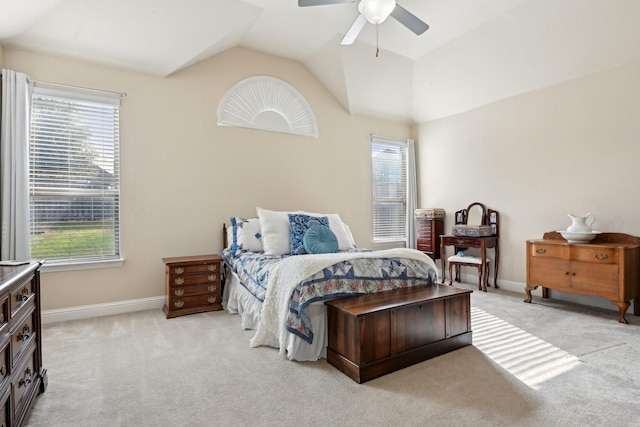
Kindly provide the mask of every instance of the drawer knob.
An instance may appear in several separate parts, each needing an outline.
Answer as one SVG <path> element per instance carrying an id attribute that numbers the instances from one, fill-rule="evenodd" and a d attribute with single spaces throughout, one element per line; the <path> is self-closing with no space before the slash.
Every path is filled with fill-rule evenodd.
<path id="1" fill-rule="evenodd" d="M 208 286 L 208 290 L 211 292 L 215 292 L 217 290 L 217 286 L 213 285 L 209 285 L 211 286 Z"/>
<path id="2" fill-rule="evenodd" d="M 30 290 L 26 287 L 23 287 L 16 295 L 16 299 L 18 302 L 22 302 L 28 300 L 30 294 Z"/>
<path id="3" fill-rule="evenodd" d="M 182 267 L 178 267 L 174 269 L 175 274 L 183 274 L 184 272 L 184 268 Z"/>
<path id="4" fill-rule="evenodd" d="M 604 260 L 608 259 L 608 255 L 607 254 L 599 253 L 597 254 L 595 254 L 595 258 L 599 260 Z"/>
<path id="5" fill-rule="evenodd" d="M 0 375 L 5 376 L 7 371 L 6 370 L 6 365 L 2 365 L 4 366 L 0 367 Z"/>
<path id="6" fill-rule="evenodd" d="M 213 274 L 208 276 L 208 280 L 212 282 L 217 280 L 217 275 L 213 275 Z"/>
<path id="7" fill-rule="evenodd" d="M 17 335 L 17 339 L 20 341 L 25 341 L 29 339 L 30 335 L 30 329 L 28 325 L 24 325 L 22 332 Z"/>
<path id="8" fill-rule="evenodd" d="M 182 289 L 176 289 L 174 293 L 176 297 L 177 296 L 183 296 L 184 294 L 184 290 Z"/>
<path id="9" fill-rule="evenodd" d="M 537 250 L 536 248 L 536 253 L 540 254 L 544 254 L 546 253 L 546 249 L 542 248 L 538 248 Z"/>
<path id="10" fill-rule="evenodd" d="M 175 302 L 174 301 L 174 306 L 177 308 L 182 308 L 184 306 L 184 302 L 180 300 Z"/>
<path id="11" fill-rule="evenodd" d="M 182 285 L 184 282 L 184 278 L 182 277 L 178 277 L 174 279 L 176 280 L 174 281 L 176 285 Z"/>
<path id="12" fill-rule="evenodd" d="M 214 303 L 218 300 L 217 299 L 216 297 L 209 297 L 208 300 L 208 302 L 213 304 Z"/>
<path id="13" fill-rule="evenodd" d="M 24 374 L 23 378 L 20 379 L 18 383 L 19 387 L 25 386 L 31 383 L 31 372 L 30 368 L 27 367 L 24 373 Z"/>
<path id="14" fill-rule="evenodd" d="M 211 264 L 213 265 L 208 265 L 208 270 L 211 271 L 216 271 L 217 269 L 217 265 Z"/>

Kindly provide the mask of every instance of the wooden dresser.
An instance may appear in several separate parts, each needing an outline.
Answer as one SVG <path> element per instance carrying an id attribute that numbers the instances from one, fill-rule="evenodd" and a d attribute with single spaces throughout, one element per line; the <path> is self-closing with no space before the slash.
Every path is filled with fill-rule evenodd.
<path id="1" fill-rule="evenodd" d="M 440 251 L 440 236 L 444 234 L 444 219 L 438 218 L 415 218 L 416 230 L 416 249 L 425 253 L 433 259 L 433 260 L 441 258 Z"/>
<path id="2" fill-rule="evenodd" d="M 47 384 L 47 372 L 42 366 L 40 276 L 40 262 L 33 262 L 24 265 L 8 267 L 0 266 L 0 353 L 1 357 L 0 364 L 0 423 L 4 426 L 19 426 L 23 423 L 36 395 L 45 391 Z"/>
<path id="3" fill-rule="evenodd" d="M 217 255 L 205 255 L 201 256 L 192 256 L 164 258 L 166 282 L 166 300 L 163 310 L 167 318 L 171 318 L 183 315 L 209 311 L 222 310 L 221 299 L 221 257 Z"/>
<path id="4" fill-rule="evenodd" d="M 426 285 L 331 300 L 326 302 L 328 335 L 327 361 L 357 382 L 361 383 L 411 365 L 471 344 L 472 340 L 470 317 L 470 290 L 440 285 Z"/>
<path id="5" fill-rule="evenodd" d="M 527 240 L 527 282 L 525 290 L 527 297 L 525 302 L 531 302 L 532 298 L 531 291 L 541 285 L 544 298 L 548 297 L 548 289 L 585 295 L 605 297 L 618 307 L 618 321 L 626 324 L 625 313 L 630 305 L 630 300 L 634 301 L 634 315 L 640 315 L 640 238 L 622 233 L 601 233 L 590 243 L 567 243 L 558 232 L 545 233 L 543 240 Z"/>

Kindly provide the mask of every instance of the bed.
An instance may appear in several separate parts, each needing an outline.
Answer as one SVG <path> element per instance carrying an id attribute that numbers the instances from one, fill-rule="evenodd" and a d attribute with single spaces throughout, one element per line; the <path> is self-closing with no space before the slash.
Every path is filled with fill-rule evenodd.
<path id="1" fill-rule="evenodd" d="M 256 218 L 231 217 L 231 224 L 223 227 L 225 242 L 222 254 L 225 265 L 225 280 L 222 305 L 230 314 L 239 314 L 243 328 L 257 331 L 250 342 L 251 347 L 268 346 L 276 348 L 290 360 L 309 361 L 326 358 L 327 333 L 325 300 L 336 298 L 421 285 L 438 283 L 437 269 L 431 258 L 417 250 L 401 248 L 373 251 L 356 247 L 350 231 L 338 214 L 322 214 L 299 211 L 293 212 L 272 211 L 258 208 Z M 326 235 L 329 242 L 325 248 L 323 240 L 317 249 L 312 240 L 312 232 L 319 230 Z"/>

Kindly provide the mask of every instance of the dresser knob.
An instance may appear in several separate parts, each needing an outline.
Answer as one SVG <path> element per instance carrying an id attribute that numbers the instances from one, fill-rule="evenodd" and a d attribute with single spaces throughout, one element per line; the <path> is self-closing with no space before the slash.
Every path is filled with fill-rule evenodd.
<path id="1" fill-rule="evenodd" d="M 215 303 L 217 300 L 217 298 L 215 297 L 209 297 L 208 300 L 209 303 Z"/>
<path id="2" fill-rule="evenodd" d="M 208 265 L 208 270 L 211 271 L 216 271 L 217 269 L 217 265 L 211 264 L 212 265 Z"/>
<path id="3" fill-rule="evenodd" d="M 208 278 L 209 281 L 213 281 L 212 282 L 217 280 L 217 275 L 209 275 Z"/>
<path id="4" fill-rule="evenodd" d="M 183 296 L 184 294 L 184 290 L 182 289 L 176 289 L 174 293 L 176 297 L 177 296 Z"/>
<path id="5" fill-rule="evenodd" d="M 537 250 L 536 248 L 536 253 L 540 254 L 544 254 L 546 253 L 546 249 L 542 248 L 538 248 Z"/>
<path id="6" fill-rule="evenodd" d="M 174 301 L 174 305 L 176 308 L 180 308 L 184 306 L 184 302 L 180 300 L 175 302 Z"/>
<path id="7" fill-rule="evenodd" d="M 208 286 L 208 290 L 211 292 L 215 292 L 217 290 L 217 286 L 213 285 L 209 285 L 211 286 Z"/>
<path id="8" fill-rule="evenodd" d="M 184 272 L 184 268 L 182 267 L 178 267 L 174 269 L 174 273 L 177 274 L 183 274 Z"/>
<path id="9" fill-rule="evenodd" d="M 25 341 L 29 339 L 30 335 L 30 329 L 28 325 L 24 325 L 22 332 L 17 335 L 17 339 L 20 341 Z"/>
<path id="10" fill-rule="evenodd" d="M 184 278 L 182 277 L 178 277 L 174 279 L 176 280 L 174 281 L 176 285 L 182 285 L 184 282 Z"/>
<path id="11" fill-rule="evenodd" d="M 597 255 L 596 253 L 594 257 L 599 260 L 604 260 L 608 259 L 608 255 L 606 254 L 598 253 Z"/>

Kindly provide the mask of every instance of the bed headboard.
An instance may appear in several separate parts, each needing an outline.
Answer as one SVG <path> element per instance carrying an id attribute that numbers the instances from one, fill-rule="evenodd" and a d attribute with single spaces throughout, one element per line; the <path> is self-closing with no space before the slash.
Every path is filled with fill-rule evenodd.
<path id="1" fill-rule="evenodd" d="M 223 223 L 223 236 L 222 247 L 224 250 L 227 246 L 227 228 L 226 223 Z"/>

